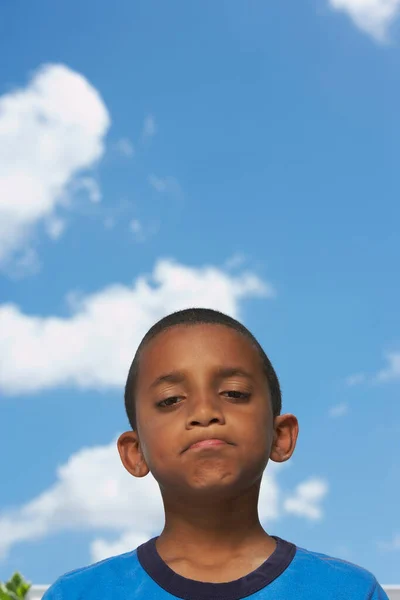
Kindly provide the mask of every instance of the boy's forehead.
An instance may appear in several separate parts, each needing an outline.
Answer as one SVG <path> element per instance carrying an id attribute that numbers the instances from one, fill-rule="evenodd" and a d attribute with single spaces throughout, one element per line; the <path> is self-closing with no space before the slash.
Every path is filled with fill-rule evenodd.
<path id="1" fill-rule="evenodd" d="M 227 326 L 218 324 L 177 325 L 166 329 L 158 334 L 146 344 L 141 354 L 141 368 L 149 369 L 160 368 L 165 364 L 178 368 L 181 364 L 197 357 L 204 360 L 204 352 L 210 362 L 215 361 L 219 363 L 228 360 L 232 360 L 238 363 L 246 363 L 256 368 L 260 365 L 261 361 L 259 353 L 250 339 L 240 332 Z"/>
<path id="2" fill-rule="evenodd" d="M 149 341 L 148 346 L 168 345 L 185 344 L 190 344 L 196 342 L 201 343 L 206 341 L 212 344 L 232 344 L 232 342 L 236 345 L 252 346 L 251 342 L 245 335 L 231 327 L 221 324 L 197 324 L 182 324 L 171 326 L 162 331 Z"/>

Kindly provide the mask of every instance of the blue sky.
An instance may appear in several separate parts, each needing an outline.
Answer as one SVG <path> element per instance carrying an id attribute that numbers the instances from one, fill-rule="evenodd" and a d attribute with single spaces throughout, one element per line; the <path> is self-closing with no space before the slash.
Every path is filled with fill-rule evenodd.
<path id="1" fill-rule="evenodd" d="M 267 468 L 259 510 L 267 530 L 304 547 L 347 559 L 371 570 L 383 584 L 398 582 L 400 553 L 399 493 L 400 383 L 398 157 L 400 148 L 398 0 L 386 5 L 383 1 L 317 0 L 291 4 L 254 1 L 154 2 L 68 2 L 56 7 L 49 1 L 3 3 L 0 9 L 0 411 L 1 425 L 0 580 L 17 569 L 35 583 L 50 583 L 63 572 L 135 546 L 159 531 L 163 523 L 157 487 L 153 479 L 132 480 L 118 463 L 115 437 L 127 427 L 121 389 L 137 343 L 150 325 L 166 313 L 190 305 L 209 305 L 241 318 L 263 344 L 281 379 L 285 411 L 298 415 L 301 431 L 296 454 L 283 468 Z"/>

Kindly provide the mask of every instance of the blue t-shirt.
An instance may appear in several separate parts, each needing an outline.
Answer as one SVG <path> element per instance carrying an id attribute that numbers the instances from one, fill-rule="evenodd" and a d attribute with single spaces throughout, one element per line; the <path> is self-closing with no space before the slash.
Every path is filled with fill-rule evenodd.
<path id="1" fill-rule="evenodd" d="M 156 536 L 132 551 L 71 572 L 58 579 L 45 594 L 43 600 L 169 600 L 176 598 L 190 600 L 238 600 L 242 598 L 253 600 L 387 600 L 387 595 L 371 573 L 353 564 L 318 553 L 308 551 L 276 537 L 277 545 L 272 555 L 258 568 L 242 578 L 226 583 L 213 583 L 194 581 L 175 573 L 161 558 L 156 549 Z"/>

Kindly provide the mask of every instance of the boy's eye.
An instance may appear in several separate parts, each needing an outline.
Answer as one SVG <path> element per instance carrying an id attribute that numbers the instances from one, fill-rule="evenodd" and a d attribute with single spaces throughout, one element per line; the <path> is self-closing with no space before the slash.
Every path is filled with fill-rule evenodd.
<path id="1" fill-rule="evenodd" d="M 251 394 L 247 392 L 243 392 L 236 390 L 229 390 L 222 392 L 222 394 L 232 399 L 237 400 L 242 400 L 244 401 L 250 398 Z M 161 408 L 174 406 L 180 402 L 181 398 L 177 396 L 172 396 L 161 401 L 157 403 L 157 406 L 161 407 Z"/>
<path id="2" fill-rule="evenodd" d="M 247 392 L 243 392 L 236 390 L 227 390 L 229 391 L 224 391 L 223 394 L 226 395 L 231 398 L 237 400 L 245 400 L 249 399 L 251 394 Z"/>
<path id="3" fill-rule="evenodd" d="M 180 398 L 176 396 L 173 397 L 170 397 L 158 403 L 157 406 L 164 407 L 172 406 L 176 404 L 174 401 L 178 400 L 179 402 Z"/>

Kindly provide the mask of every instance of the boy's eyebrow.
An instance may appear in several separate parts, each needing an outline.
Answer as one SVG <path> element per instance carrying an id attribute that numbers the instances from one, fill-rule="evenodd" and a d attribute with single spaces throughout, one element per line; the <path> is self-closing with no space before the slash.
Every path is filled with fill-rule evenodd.
<path id="1" fill-rule="evenodd" d="M 173 371 L 159 376 L 151 383 L 150 388 L 151 389 L 161 384 L 166 382 L 173 383 L 181 383 L 185 378 L 185 376 L 183 372 L 179 371 Z"/>
<path id="2" fill-rule="evenodd" d="M 222 379 L 235 376 L 245 377 L 245 378 L 253 380 L 255 378 L 252 374 L 241 367 L 218 367 L 215 372 L 215 379 Z M 152 389 L 163 383 L 181 383 L 185 380 L 186 376 L 184 372 L 176 370 L 159 376 L 150 384 L 150 389 Z"/>
<path id="3" fill-rule="evenodd" d="M 217 379 L 222 379 L 230 377 L 237 376 L 244 377 L 250 379 L 254 379 L 253 374 L 247 371 L 241 367 L 236 367 L 221 367 L 217 369 L 215 374 Z"/>

